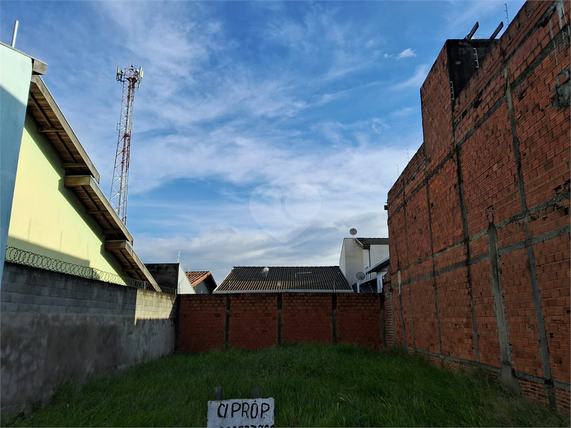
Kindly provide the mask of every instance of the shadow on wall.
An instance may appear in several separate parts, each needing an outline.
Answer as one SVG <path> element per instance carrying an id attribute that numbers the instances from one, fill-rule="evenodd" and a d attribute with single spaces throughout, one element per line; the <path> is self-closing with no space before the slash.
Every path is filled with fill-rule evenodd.
<path id="1" fill-rule="evenodd" d="M 81 383 L 92 375 L 107 373 L 173 353 L 175 344 L 175 328 L 174 321 L 176 296 L 88 279 L 11 263 L 5 263 L 1 294 L 1 403 L 3 419 L 23 410 L 27 404 L 37 399 L 47 400 L 62 381 L 67 379 Z"/>

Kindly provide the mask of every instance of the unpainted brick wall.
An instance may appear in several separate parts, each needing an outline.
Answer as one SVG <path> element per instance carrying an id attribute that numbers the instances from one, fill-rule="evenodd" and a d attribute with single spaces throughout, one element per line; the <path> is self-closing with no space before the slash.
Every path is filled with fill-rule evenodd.
<path id="1" fill-rule="evenodd" d="M 282 343 L 295 342 L 306 343 L 311 342 L 324 344 L 331 343 L 333 339 L 332 308 L 332 294 L 312 293 L 288 293 L 282 295 L 283 302 L 282 311 Z"/>
<path id="2" fill-rule="evenodd" d="M 424 142 L 389 192 L 388 199 L 392 295 L 385 300 L 385 307 L 393 309 L 394 342 L 437 361 L 445 361 L 449 364 L 479 364 L 496 373 L 510 373 L 521 393 L 562 409 L 570 409 L 570 283 L 569 194 L 570 172 L 570 1 L 531 1 L 524 5 L 500 39 L 496 41 L 462 91 L 451 97 L 448 50 L 450 40 L 442 49 L 421 90 Z"/>
<path id="3" fill-rule="evenodd" d="M 203 352 L 218 349 L 224 349 L 226 346 L 226 328 L 227 296 L 214 294 L 196 294 L 194 295 L 179 295 L 179 317 L 177 318 L 178 326 L 178 337 L 177 350 L 183 352 Z"/>
<path id="4" fill-rule="evenodd" d="M 240 347 L 255 350 L 270 347 L 275 344 L 278 332 L 278 325 L 277 321 L 278 317 L 277 298 L 276 294 L 267 294 L 263 295 L 251 294 L 237 294 L 232 297 L 230 305 L 230 321 L 229 341 L 228 346 L 233 347 Z"/>
<path id="5" fill-rule="evenodd" d="M 180 295 L 180 304 L 178 352 L 201 352 L 232 347 L 256 350 L 284 343 L 352 343 L 380 350 L 383 342 L 381 317 L 382 307 L 380 294 L 326 293 L 245 293 L 243 294 Z"/>
<path id="6" fill-rule="evenodd" d="M 337 295 L 337 308 L 336 312 L 337 330 L 337 343 L 354 343 L 360 346 L 371 347 L 377 349 L 381 349 L 382 342 L 381 319 L 381 300 L 379 294 L 353 294 L 346 293 Z"/>

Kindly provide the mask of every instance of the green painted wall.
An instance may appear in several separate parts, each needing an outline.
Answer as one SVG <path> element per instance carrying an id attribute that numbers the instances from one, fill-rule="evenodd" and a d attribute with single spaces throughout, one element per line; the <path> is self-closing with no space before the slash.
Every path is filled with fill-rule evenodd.
<path id="1" fill-rule="evenodd" d="M 8 245 L 68 262 L 94 268 L 124 276 L 119 263 L 104 248 L 104 237 L 100 227 L 92 217 L 86 214 L 86 210 L 71 190 L 64 187 L 65 170 L 61 166 L 61 161 L 43 135 L 37 133 L 37 123 L 27 114 L 21 144 L 8 239 Z"/>

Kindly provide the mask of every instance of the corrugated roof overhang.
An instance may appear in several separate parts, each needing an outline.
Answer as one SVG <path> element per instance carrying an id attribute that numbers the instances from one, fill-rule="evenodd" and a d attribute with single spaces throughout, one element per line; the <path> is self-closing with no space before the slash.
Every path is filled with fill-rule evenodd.
<path id="1" fill-rule="evenodd" d="M 105 242 L 105 249 L 114 255 L 116 259 L 120 262 L 124 271 L 136 279 L 143 280 L 149 282 L 157 292 L 161 292 L 161 289 L 146 267 L 138 257 L 130 245 L 126 240 L 110 240 Z"/>
<path id="2" fill-rule="evenodd" d="M 125 240 L 132 244 L 134 240 L 132 236 L 111 206 L 92 177 L 88 175 L 66 176 L 64 183 L 65 187 L 72 189 L 87 210 L 87 214 L 92 215 L 102 228 L 103 232 L 107 239 L 116 240 Z"/>

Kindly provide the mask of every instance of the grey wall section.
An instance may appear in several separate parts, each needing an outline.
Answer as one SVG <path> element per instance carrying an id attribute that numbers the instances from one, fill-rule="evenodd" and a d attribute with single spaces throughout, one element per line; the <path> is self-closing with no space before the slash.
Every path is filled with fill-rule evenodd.
<path id="1" fill-rule="evenodd" d="M 166 263 L 162 264 L 145 264 L 145 266 L 149 271 L 153 277 L 161 287 L 167 287 L 175 290 L 175 295 L 177 290 L 178 282 L 178 277 L 180 266 L 178 263 Z"/>
<path id="2" fill-rule="evenodd" d="M 175 352 L 175 296 L 156 292 L 100 282 L 10 263 L 5 263 L 1 294 L 1 397 L 2 417 L 21 411 L 27 404 L 36 399 L 47 400 L 62 381 L 66 379 L 81 383 L 92 375 L 107 373 Z"/>
<path id="3" fill-rule="evenodd" d="M 182 267 L 179 263 L 165 263 L 161 264 L 144 264 L 163 290 L 163 292 L 168 292 L 171 294 L 196 294 Z"/>

